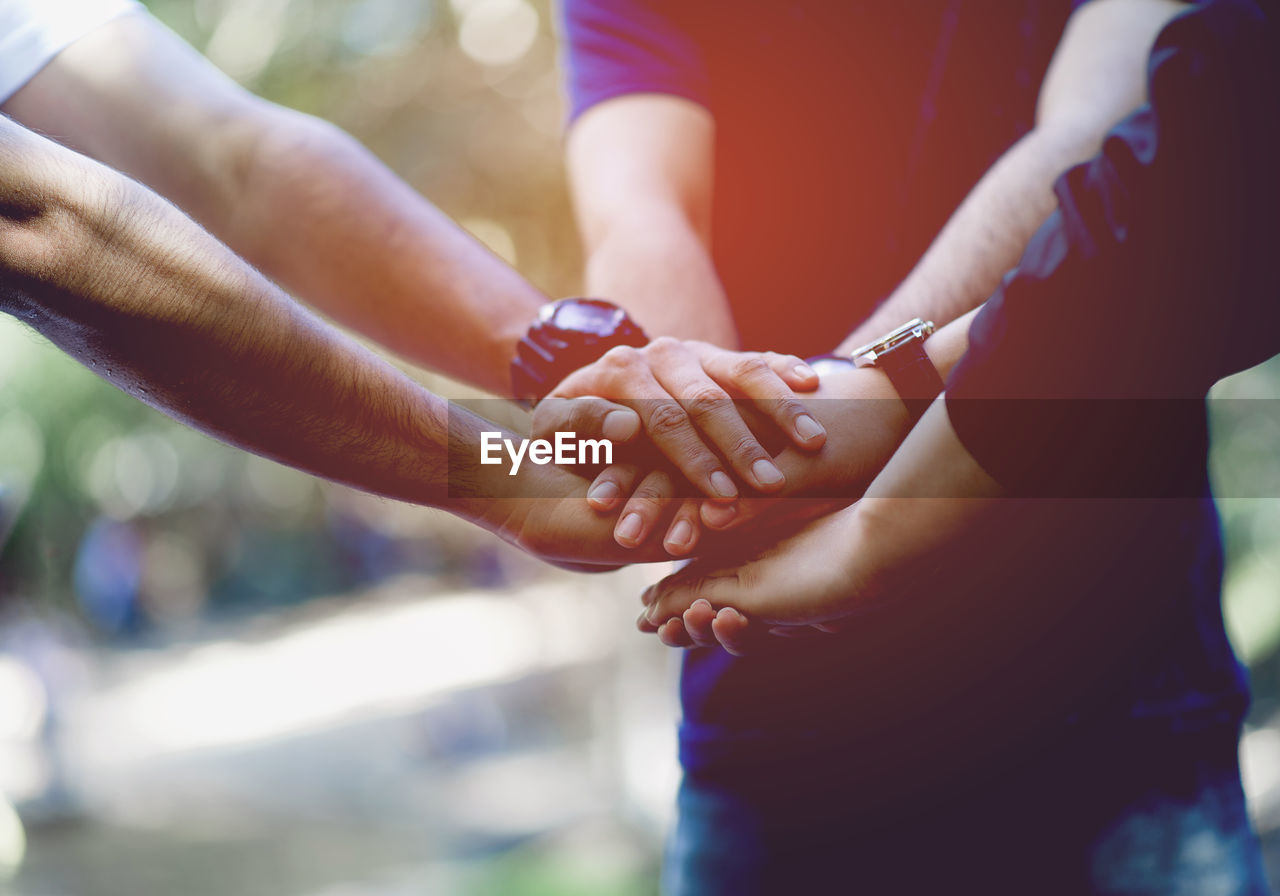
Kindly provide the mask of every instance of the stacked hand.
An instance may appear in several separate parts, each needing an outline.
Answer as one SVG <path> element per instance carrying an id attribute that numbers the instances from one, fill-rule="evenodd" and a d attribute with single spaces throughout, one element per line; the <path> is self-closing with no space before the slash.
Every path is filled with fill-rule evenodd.
<path id="1" fill-rule="evenodd" d="M 702 557 L 646 591 L 639 625 L 642 631 L 657 632 L 665 644 L 686 647 L 718 644 L 739 655 L 761 648 L 770 637 L 837 632 L 853 615 L 932 584 L 937 577 L 950 575 L 930 562 L 937 552 L 980 519 L 992 514 L 1000 488 L 972 459 L 951 429 L 942 401 L 936 403 L 856 505 L 823 518 L 744 563 L 727 564 Z"/>
<path id="2" fill-rule="evenodd" d="M 747 653 L 778 638 L 836 632 L 851 615 L 909 587 L 908 579 L 928 567 L 928 556 L 989 508 L 999 489 L 969 456 L 952 431 L 942 401 L 936 404 L 906 440 L 910 425 L 905 409 L 888 379 L 877 370 L 850 370 L 818 379 L 809 367 L 793 356 L 731 352 L 702 343 L 660 339 L 643 349 L 619 349 L 568 377 L 536 411 L 534 433 L 547 438 L 554 430 L 572 430 L 586 437 L 607 437 L 622 445 L 626 457 L 573 489 L 575 499 L 586 496 L 591 512 L 574 502 L 544 507 L 531 518 L 535 551 L 554 554 L 555 532 L 575 528 L 590 532 L 597 564 L 697 555 L 697 559 L 646 592 L 640 626 L 674 647 L 720 645 L 735 653 Z M 937 347 L 948 360 L 963 352 L 963 339 Z M 608 530 L 614 545 L 600 545 Z"/>
<path id="3" fill-rule="evenodd" d="M 779 540 L 817 517 L 837 511 L 858 499 L 904 437 L 909 425 L 905 409 L 886 377 L 876 370 L 853 370 L 819 379 L 798 357 L 728 351 L 702 343 L 660 339 L 642 349 L 617 349 L 565 379 L 537 409 L 533 434 L 549 439 L 555 431 L 572 431 L 585 438 L 610 437 L 625 455 L 573 494 L 586 494 L 591 512 L 570 504 L 542 508 L 521 543 L 546 556 L 568 525 L 591 530 L 595 550 L 610 563 L 654 559 L 664 553 L 679 557 L 699 551 L 699 560 L 645 596 L 650 608 L 642 628 L 659 632 L 666 643 L 683 646 L 719 642 L 738 653 L 749 649 L 767 635 L 833 628 L 827 622 L 842 615 L 852 588 L 842 564 L 851 550 L 850 532 L 871 512 L 855 508 L 819 520 L 799 535 Z M 597 543 L 603 526 L 615 543 L 605 551 Z"/>

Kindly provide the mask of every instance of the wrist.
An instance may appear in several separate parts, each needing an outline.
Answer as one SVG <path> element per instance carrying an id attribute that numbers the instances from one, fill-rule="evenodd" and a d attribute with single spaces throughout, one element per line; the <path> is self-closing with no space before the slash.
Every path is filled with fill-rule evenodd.
<path id="1" fill-rule="evenodd" d="M 821 387 L 805 404 L 828 432 L 827 445 L 815 456 L 790 447 L 776 459 L 787 480 L 789 493 L 815 497 L 856 498 L 885 464 L 910 430 L 909 414 L 893 385 L 883 372 L 872 368 L 851 368 L 823 376 Z"/>
<path id="2" fill-rule="evenodd" d="M 623 309 L 606 300 L 590 298 L 568 298 L 543 305 L 537 317 L 516 344 L 510 365 L 513 396 L 517 401 L 533 404 L 547 395 L 569 374 L 598 360 L 611 349 L 620 346 L 641 347 L 649 342 L 646 333 Z"/>

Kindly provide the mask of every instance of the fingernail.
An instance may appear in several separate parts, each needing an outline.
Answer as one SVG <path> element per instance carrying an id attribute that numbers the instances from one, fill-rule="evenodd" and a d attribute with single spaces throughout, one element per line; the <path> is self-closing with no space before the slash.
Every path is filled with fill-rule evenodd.
<path id="1" fill-rule="evenodd" d="M 691 606 L 698 606 L 699 604 L 703 605 L 707 608 L 710 609 L 712 605 L 711 605 L 709 601 L 704 598 L 700 598 L 696 600 Z"/>
<path id="2" fill-rule="evenodd" d="M 800 378 L 814 378 L 818 376 L 815 370 L 806 364 L 798 364 L 793 367 L 793 373 Z"/>
<path id="3" fill-rule="evenodd" d="M 618 537 L 626 540 L 633 541 L 638 538 L 643 528 L 643 518 L 637 513 L 629 513 L 622 518 L 617 527 L 616 532 Z"/>
<path id="4" fill-rule="evenodd" d="M 613 481 L 604 481 L 597 484 L 591 488 L 588 494 L 588 500 L 594 502 L 604 504 L 608 504 L 620 498 L 622 494 L 621 489 Z"/>
<path id="5" fill-rule="evenodd" d="M 820 436 L 825 434 L 825 430 L 811 415 L 805 414 L 796 418 L 794 426 L 798 436 L 804 441 L 811 441 Z"/>
<path id="6" fill-rule="evenodd" d="M 633 412 L 625 410 L 614 410 L 605 415 L 602 424 L 602 435 L 610 441 L 627 442 L 637 434 L 639 425 L 638 416 Z"/>
<path id="7" fill-rule="evenodd" d="M 710 475 L 710 482 L 714 491 L 721 497 L 728 498 L 737 497 L 738 491 L 731 478 L 724 471 L 716 471 Z"/>
<path id="8" fill-rule="evenodd" d="M 737 515 L 738 509 L 736 504 L 712 504 L 708 503 L 705 508 L 704 522 L 714 528 L 721 528 L 728 525 Z"/>
<path id="9" fill-rule="evenodd" d="M 642 604 L 647 607 L 651 604 L 654 598 L 654 591 L 653 587 L 649 587 L 642 592 L 641 597 Z"/>
<path id="10" fill-rule="evenodd" d="M 752 466 L 752 474 L 761 485 L 769 486 L 778 484 L 786 480 L 779 468 L 771 461 L 764 459 L 759 459 Z"/>
<path id="11" fill-rule="evenodd" d="M 693 528 L 689 521 L 683 519 L 678 521 L 672 529 L 668 536 L 668 543 L 677 546 L 686 546 L 691 542 L 693 534 Z"/>

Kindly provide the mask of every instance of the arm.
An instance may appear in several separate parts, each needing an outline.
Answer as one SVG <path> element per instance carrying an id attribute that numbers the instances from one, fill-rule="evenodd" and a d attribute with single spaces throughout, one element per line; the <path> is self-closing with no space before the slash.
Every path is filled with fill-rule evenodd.
<path id="1" fill-rule="evenodd" d="M 444 508 L 554 562 L 616 562 L 623 552 L 612 544 L 609 522 L 580 511 L 587 483 L 553 467 L 528 468 L 519 478 L 478 462 L 480 421 L 421 388 L 390 365 L 306 312 L 187 218 L 140 185 L 0 117 L 0 308 L 22 319 L 108 381 L 175 418 L 234 445 L 341 483 L 390 497 Z"/>
<path id="2" fill-rule="evenodd" d="M 676 557 L 693 554 L 703 527 L 716 531 L 735 530 L 718 543 L 743 543 L 740 528 L 750 523 L 794 525 L 794 517 L 809 518 L 817 511 L 829 512 L 858 498 L 910 431 L 910 416 L 886 374 L 877 369 L 857 369 L 825 376 L 805 405 L 828 436 L 818 452 L 806 447 L 788 446 L 773 459 L 784 479 L 769 497 L 748 497 L 733 504 L 681 501 L 673 479 L 663 471 L 647 472 L 634 465 L 619 464 L 600 472 L 590 491 L 590 504 L 598 511 L 612 513 L 620 509 L 615 537 L 626 547 L 642 546 L 653 533 L 665 531 L 665 548 Z M 941 328 L 925 342 L 925 351 L 944 379 L 965 353 L 975 310 Z M 673 516 L 669 505 L 682 504 Z M 714 551 L 718 546 L 714 539 L 707 547 Z"/>
<path id="3" fill-rule="evenodd" d="M 697 603 L 694 640 L 724 635 L 737 650 L 751 644 L 749 620 L 731 611 L 716 626 L 712 604 L 739 606 L 766 622 L 824 623 L 878 602 L 893 601 L 914 614 L 933 589 L 956 589 L 975 572 L 965 542 L 992 568 L 1013 557 L 1012 568 L 1032 566 L 1059 580 L 1047 593 L 1084 607 L 1086 591 L 1062 586 L 1081 573 L 1122 580 L 1122 568 L 1149 581 L 1152 562 L 1167 566 L 1167 525 L 1179 526 L 1179 501 L 1204 502 L 1204 395 L 1214 380 L 1277 351 L 1272 297 L 1280 276 L 1271 253 L 1277 233 L 1274 211 L 1280 186 L 1274 162 L 1280 131 L 1272 110 L 1280 88 L 1275 25 L 1249 6 L 1211 5 L 1186 16 L 1162 32 L 1149 68 L 1151 103 L 1112 130 L 1102 153 L 1059 179 L 1060 210 L 1037 232 L 1015 272 L 977 316 L 970 348 L 948 381 L 947 399 L 935 402 L 858 504 L 737 570 L 692 565 L 647 594 L 646 625 L 668 623 Z M 1116 358 L 1116 363 L 1080 365 L 1077 349 L 1087 334 L 1096 358 Z M 679 621 L 663 634 L 684 642 Z M 1007 493 L 1024 500 L 990 500 Z M 989 602 L 978 592 L 974 609 Z"/>
<path id="4" fill-rule="evenodd" d="M 944 323 L 977 306 L 993 293 L 1003 275 L 1016 264 L 1028 240 L 1055 207 L 1052 184 L 1062 171 L 1094 154 L 1108 128 L 1145 100 L 1145 64 L 1153 39 L 1170 17 L 1185 7 L 1170 0 L 1093 0 L 1071 18 L 1041 88 L 1034 129 L 1004 154 L 967 196 L 914 269 L 886 301 L 842 343 L 838 351 L 848 353 L 916 316 Z"/>
<path id="5" fill-rule="evenodd" d="M 146 15 L 127 15 L 69 46 L 6 103 L 3 110 L 18 120 L 140 180 L 179 205 L 235 251 L 288 290 L 334 318 L 408 357 L 505 396 L 509 390 L 508 365 L 517 340 L 546 298 L 414 192 L 349 136 L 325 122 L 257 99 L 236 85 L 160 24 Z"/>
<path id="6" fill-rule="evenodd" d="M 567 151 L 569 179 L 586 252 L 587 291 L 612 297 L 642 323 L 651 335 L 701 340 L 727 349 L 737 348 L 737 333 L 709 252 L 713 170 L 714 123 L 709 111 L 690 101 L 672 96 L 637 94 L 610 99 L 586 111 L 569 132 Z"/>
<path id="7" fill-rule="evenodd" d="M 915 593 L 922 583 L 905 581 L 911 573 L 990 513 L 1002 491 L 967 452 L 952 428 L 942 400 L 931 408 L 856 505 L 822 519 L 739 567 L 724 567 L 714 561 L 696 561 L 645 592 L 641 630 L 654 631 L 671 647 L 717 642 L 739 655 L 761 647 L 771 625 L 820 625 L 834 631 L 844 619 L 884 601 L 886 595 Z"/>
<path id="8" fill-rule="evenodd" d="M 795 398 L 792 390 L 813 390 L 818 377 L 792 355 L 746 356 L 722 350 L 737 345 L 733 321 L 709 253 L 713 123 L 709 112 L 689 100 L 666 95 L 634 94 L 610 99 L 587 110 L 574 125 L 568 140 L 568 168 L 587 256 L 587 291 L 615 299 L 657 339 L 643 349 L 615 349 L 599 361 L 568 376 L 548 397 L 560 399 L 596 396 L 633 408 L 657 449 L 706 496 L 731 501 L 739 492 L 730 471 L 756 491 L 777 491 L 784 482 L 767 452 L 746 426 L 731 398 L 744 397 L 769 405 L 771 418 L 793 443 L 807 451 L 822 447 L 823 429 Z M 561 428 L 600 434 L 611 405 L 547 402 L 535 414 L 535 430 L 544 434 Z"/>

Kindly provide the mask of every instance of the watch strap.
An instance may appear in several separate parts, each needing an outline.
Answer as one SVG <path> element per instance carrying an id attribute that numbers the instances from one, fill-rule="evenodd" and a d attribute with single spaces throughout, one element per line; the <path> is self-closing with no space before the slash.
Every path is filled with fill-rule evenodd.
<path id="1" fill-rule="evenodd" d="M 916 423 L 944 388 L 944 384 L 933 363 L 925 351 L 923 341 L 914 340 L 896 347 L 882 355 L 877 365 L 886 373 L 907 408 L 912 425 Z"/>
<path id="2" fill-rule="evenodd" d="M 527 407 L 534 406 L 569 373 L 596 361 L 612 348 L 622 346 L 642 347 L 648 343 L 648 336 L 622 309 L 605 300 L 585 298 L 570 298 L 547 304 L 518 343 L 510 367 L 513 395 L 517 402 Z M 556 309 L 568 303 L 592 307 L 614 317 L 610 330 L 567 328 L 558 325 Z"/>

